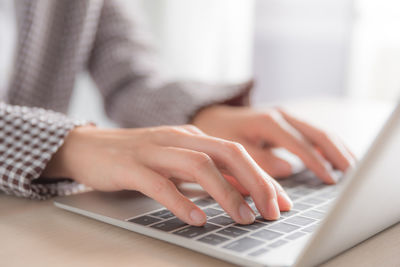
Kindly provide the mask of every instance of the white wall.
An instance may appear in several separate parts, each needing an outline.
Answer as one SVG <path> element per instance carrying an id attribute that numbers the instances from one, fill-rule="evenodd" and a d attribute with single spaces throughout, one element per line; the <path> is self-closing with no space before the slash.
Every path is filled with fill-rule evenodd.
<path id="1" fill-rule="evenodd" d="M 400 1 L 396 0 L 355 0 L 355 12 L 351 54 L 350 63 L 350 72 L 348 84 L 349 91 L 349 95 L 355 97 L 372 98 L 376 99 L 389 100 L 398 99 L 400 91 Z"/>
<path id="2" fill-rule="evenodd" d="M 343 96 L 346 91 L 346 79 L 350 41 L 352 0 L 299 0 L 295 1 L 287 0 L 256 0 L 256 7 L 254 65 L 255 75 L 258 82 L 254 98 L 255 102 L 278 101 L 316 96 Z"/>
<path id="3" fill-rule="evenodd" d="M 242 81 L 251 77 L 253 36 L 253 24 L 254 0 L 141 0 L 141 4 L 146 11 L 152 31 L 155 35 L 157 41 L 156 43 L 167 73 L 171 76 L 180 79 L 198 79 L 211 82 L 231 82 Z"/>

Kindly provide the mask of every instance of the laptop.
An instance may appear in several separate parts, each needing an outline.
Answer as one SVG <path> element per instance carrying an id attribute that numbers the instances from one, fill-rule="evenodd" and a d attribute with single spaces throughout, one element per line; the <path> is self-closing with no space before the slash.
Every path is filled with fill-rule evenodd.
<path id="1" fill-rule="evenodd" d="M 350 248 L 377 233 L 400 221 L 400 170 L 397 164 L 400 152 L 400 103 L 394 110 L 357 166 L 346 174 L 337 185 L 329 186 L 324 184 L 308 171 L 303 171 L 280 182 L 294 202 L 293 210 L 286 212 L 282 212 L 279 221 L 266 221 L 258 213 L 251 198 L 245 198 L 257 214 L 256 221 L 250 225 L 237 225 L 212 198 L 196 186 L 182 188 L 183 193 L 195 202 L 208 215 L 207 223 L 202 227 L 189 226 L 181 221 L 157 202 L 135 191 L 107 192 L 90 192 L 57 198 L 54 203 L 57 207 L 107 223 L 209 255 L 235 264 L 249 266 L 315 266 Z"/>

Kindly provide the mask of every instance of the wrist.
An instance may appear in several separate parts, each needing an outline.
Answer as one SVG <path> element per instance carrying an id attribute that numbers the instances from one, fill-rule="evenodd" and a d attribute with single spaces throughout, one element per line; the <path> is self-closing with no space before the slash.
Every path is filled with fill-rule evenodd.
<path id="1" fill-rule="evenodd" d="M 192 121 L 190 122 L 194 125 L 198 126 L 202 124 L 205 121 L 211 120 L 209 119 L 213 117 L 220 111 L 218 110 L 222 110 L 228 106 L 222 105 L 213 105 L 204 108 L 200 110 L 194 115 Z"/>
<path id="2" fill-rule="evenodd" d="M 76 163 L 76 158 L 79 157 L 79 152 L 83 139 L 89 134 L 97 129 L 94 125 L 87 125 L 83 126 L 80 126 L 73 129 L 69 132 L 63 143 L 48 163 L 42 175 L 47 178 L 74 178 L 75 175 L 74 170 L 77 168 L 74 165 L 74 160 Z"/>

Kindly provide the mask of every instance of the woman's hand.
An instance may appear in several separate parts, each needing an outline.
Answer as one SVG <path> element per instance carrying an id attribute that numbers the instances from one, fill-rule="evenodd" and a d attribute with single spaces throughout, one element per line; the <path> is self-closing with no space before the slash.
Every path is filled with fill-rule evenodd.
<path id="1" fill-rule="evenodd" d="M 139 191 L 161 203 L 183 221 L 193 225 L 203 225 L 206 221 L 206 215 L 202 210 L 178 191 L 175 185 L 169 178 L 177 178 L 185 181 L 199 183 L 221 206 L 237 223 L 248 224 L 254 221 L 255 215 L 241 195 L 238 190 L 248 191 L 252 197 L 261 215 L 266 219 L 277 219 L 280 215 L 280 210 L 285 211 L 290 209 L 292 204 L 289 198 L 278 183 L 263 171 L 240 144 L 206 135 L 197 128 L 191 125 L 178 127 L 164 127 L 133 129 L 100 129 L 91 126 L 79 127 L 71 131 L 64 144 L 54 156 L 46 168 L 44 176 L 49 177 L 70 177 L 97 190 L 110 191 L 127 189 Z M 236 187 L 226 180 L 222 174 L 228 174 Z"/>
<path id="2" fill-rule="evenodd" d="M 285 148 L 299 157 L 309 169 L 313 171 L 318 177 L 326 183 L 331 184 L 335 183 L 336 179 L 332 174 L 332 166 L 337 169 L 344 171 L 348 169 L 355 161 L 354 157 L 350 151 L 335 137 L 313 126 L 294 117 L 281 109 L 271 109 L 268 111 L 259 111 L 245 107 L 213 106 L 200 111 L 194 119 L 193 123 L 206 133 L 221 138 L 241 143 L 260 166 L 272 176 L 278 178 L 286 177 L 292 174 L 291 166 L 287 161 L 275 156 L 270 149 L 276 147 L 281 147 Z"/>

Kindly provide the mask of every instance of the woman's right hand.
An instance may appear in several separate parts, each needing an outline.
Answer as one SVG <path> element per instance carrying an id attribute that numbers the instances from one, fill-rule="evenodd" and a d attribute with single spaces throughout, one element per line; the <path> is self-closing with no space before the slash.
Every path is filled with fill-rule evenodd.
<path id="1" fill-rule="evenodd" d="M 272 220 L 279 218 L 281 211 L 289 210 L 292 205 L 291 201 L 280 185 L 260 168 L 240 144 L 206 135 L 193 125 L 184 126 L 168 126 L 149 128 L 127 129 L 100 129 L 93 126 L 78 127 L 71 131 L 64 143 L 49 163 L 43 175 L 47 177 L 70 177 L 79 182 L 101 191 L 136 190 L 156 200 L 170 210 L 179 218 L 189 224 L 199 226 L 206 223 L 206 214 L 191 201 L 180 193 L 170 178 L 176 178 L 189 182 L 194 182 L 200 184 L 238 224 L 248 224 L 254 222 L 255 216 L 240 192 L 248 191 L 253 199 L 258 210 L 265 219 Z M 224 178 L 223 173 L 235 178 L 236 182 L 229 182 Z"/>

